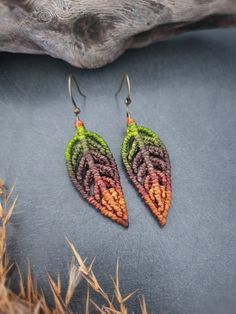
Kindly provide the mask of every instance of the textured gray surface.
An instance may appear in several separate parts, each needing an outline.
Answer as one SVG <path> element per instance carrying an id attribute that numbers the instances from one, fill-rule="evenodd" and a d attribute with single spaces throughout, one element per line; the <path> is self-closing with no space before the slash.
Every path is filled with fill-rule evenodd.
<path id="1" fill-rule="evenodd" d="M 117 257 L 121 257 L 121 269 L 120 276 L 126 293 L 137 288 L 142 288 L 138 294 L 145 293 L 150 312 L 171 313 L 236 313 L 236 214 L 235 209 L 236 193 L 236 53 L 235 30 L 226 30 L 184 35 L 177 39 L 137 51 L 130 51 L 112 65 L 98 70 L 77 70 L 60 61 L 46 57 L 0 54 L 0 175 L 10 184 L 17 178 L 16 192 L 20 196 L 11 228 L 10 251 L 22 268 L 26 269 L 26 257 L 30 259 L 38 283 L 46 286 L 45 265 L 53 273 L 61 272 L 65 279 L 71 255 L 65 240 L 65 235 L 75 244 L 82 256 L 90 258 L 97 256 L 95 269 L 105 288 L 111 288 L 109 274 L 113 274 Z M 67 142 L 74 134 L 72 106 L 67 96 L 66 78 L 71 69 L 77 74 L 83 91 L 88 95 L 86 106 L 82 106 L 81 117 L 85 120 L 87 128 L 100 134 L 108 143 L 118 163 L 129 211 L 130 227 L 126 230 L 101 216 L 81 199 L 68 179 L 64 163 L 64 150 Z M 173 187 L 173 203 L 167 226 L 163 230 L 159 227 L 125 176 L 120 157 L 120 145 L 125 129 L 125 109 L 121 101 L 117 105 L 113 96 L 122 75 L 127 70 L 132 81 L 133 102 L 131 110 L 138 123 L 151 128 L 158 133 L 166 144 L 172 161 Z M 131 309 L 136 310 L 132 301 Z"/>
<path id="2" fill-rule="evenodd" d="M 236 0 L 141 0 L 137 1 L 123 0 L 115 1 L 101 0 L 97 1 L 91 0 L 82 1 L 68 0 L 20 0 L 0 0 L 0 51 L 32 53 L 39 54 L 45 54 L 62 59 L 81 68 L 97 68 L 112 62 L 130 48 L 143 47 L 151 43 L 165 39 L 190 30 L 194 30 L 232 26 L 236 26 Z"/>

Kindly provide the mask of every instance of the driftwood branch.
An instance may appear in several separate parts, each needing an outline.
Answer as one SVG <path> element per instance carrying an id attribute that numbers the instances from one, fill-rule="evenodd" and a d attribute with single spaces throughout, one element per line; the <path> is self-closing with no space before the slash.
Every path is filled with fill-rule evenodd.
<path id="1" fill-rule="evenodd" d="M 0 51 L 18 52 L 38 54 L 47 54 L 64 60 L 78 67 L 94 68 L 102 66 L 113 61 L 125 51 L 130 48 L 138 48 L 176 35 L 182 32 L 203 29 L 236 26 L 236 0 L 141 0 L 137 1 L 125 0 L 44 0 L 0 0 Z"/>

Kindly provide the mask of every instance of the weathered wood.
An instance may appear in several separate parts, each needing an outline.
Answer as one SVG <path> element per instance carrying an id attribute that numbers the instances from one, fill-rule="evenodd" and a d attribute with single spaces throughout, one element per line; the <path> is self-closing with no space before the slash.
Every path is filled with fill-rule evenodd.
<path id="1" fill-rule="evenodd" d="M 137 1 L 125 0 L 10 0 L 0 0 L 0 51 L 18 52 L 38 54 L 47 54 L 64 60 L 78 67 L 94 68 L 102 66 L 113 61 L 127 49 L 142 47 L 154 42 L 162 40 L 186 31 L 202 29 L 232 26 L 236 25 L 236 0 L 143 0 Z"/>

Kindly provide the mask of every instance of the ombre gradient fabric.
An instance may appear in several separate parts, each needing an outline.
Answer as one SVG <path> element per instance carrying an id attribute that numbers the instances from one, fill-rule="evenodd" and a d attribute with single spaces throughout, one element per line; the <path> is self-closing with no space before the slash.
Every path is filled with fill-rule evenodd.
<path id="1" fill-rule="evenodd" d="M 128 228 L 128 214 L 123 194 L 116 163 L 106 142 L 99 136 L 95 133 L 86 130 L 82 122 L 79 119 L 76 123 L 76 133 L 67 146 L 65 156 L 68 173 L 72 182 L 75 187 L 85 199 L 103 215 L 123 226 Z"/>
<path id="2" fill-rule="evenodd" d="M 172 191 L 171 186 L 171 167 L 168 153 L 163 143 L 157 135 L 151 130 L 142 126 L 138 126 L 132 118 L 128 118 L 128 125 L 126 134 L 122 146 L 122 158 L 129 177 L 135 186 L 138 192 L 150 209 L 153 215 L 154 215 L 161 225 L 166 225 L 168 213 L 171 203 L 171 195 Z"/>

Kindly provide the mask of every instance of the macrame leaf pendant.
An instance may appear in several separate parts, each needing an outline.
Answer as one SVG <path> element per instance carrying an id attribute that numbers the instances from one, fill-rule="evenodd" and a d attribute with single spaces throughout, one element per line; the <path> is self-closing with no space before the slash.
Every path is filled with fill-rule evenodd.
<path id="1" fill-rule="evenodd" d="M 72 182 L 75 187 L 85 199 L 103 215 L 109 218 L 124 227 L 128 227 L 128 214 L 124 198 L 116 163 L 108 146 L 104 140 L 95 133 L 86 130 L 82 122 L 77 120 L 77 130 L 74 136 L 67 146 L 65 156 L 68 173 Z"/>
<path id="2" fill-rule="evenodd" d="M 133 119 L 129 118 L 128 123 L 127 132 L 123 141 L 122 148 L 122 158 L 127 172 L 136 189 L 150 209 L 153 214 L 162 226 L 166 224 L 169 209 L 171 205 L 171 195 L 172 191 L 171 184 L 171 167 L 168 153 L 165 146 L 157 135 L 151 130 L 137 125 Z"/>

